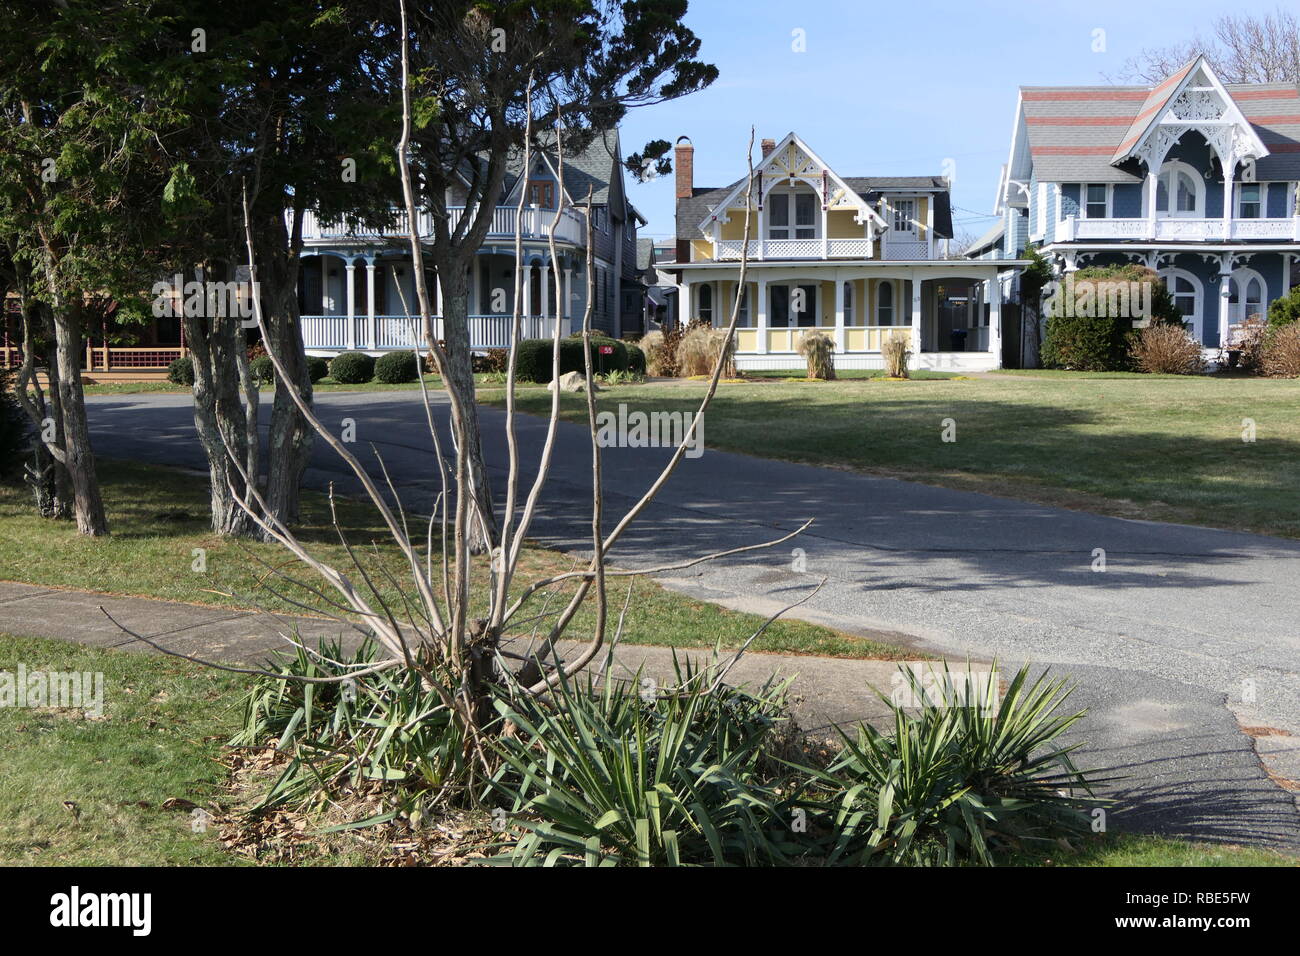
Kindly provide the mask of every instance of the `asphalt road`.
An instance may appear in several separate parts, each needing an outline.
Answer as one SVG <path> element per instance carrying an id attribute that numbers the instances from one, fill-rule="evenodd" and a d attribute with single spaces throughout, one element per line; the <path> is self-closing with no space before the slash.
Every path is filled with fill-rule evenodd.
<path id="1" fill-rule="evenodd" d="M 1079 763 L 1118 769 L 1129 778 L 1116 787 L 1112 826 L 1212 840 L 1237 840 L 1300 848 L 1298 800 L 1270 779 L 1256 749 L 1278 777 L 1300 778 L 1300 541 L 1106 517 L 824 468 L 774 462 L 707 449 L 701 457 L 685 460 L 658 500 L 610 556 L 624 567 L 646 567 L 777 537 L 814 517 L 814 527 L 778 550 L 724 559 L 664 578 L 667 585 L 721 603 L 763 612 L 793 601 L 826 577 L 825 588 L 794 614 L 851 631 L 883 631 L 928 653 L 1049 666 L 1080 684 L 1072 702 L 1090 711 L 1076 738 L 1084 743 Z M 354 419 L 359 456 L 372 463 L 371 442 L 379 449 L 408 507 L 427 509 L 437 478 L 417 392 L 335 393 L 318 395 L 319 414 L 332 428 Z M 188 396 L 146 394 L 88 399 L 96 453 L 205 469 Z M 581 550 L 588 525 L 590 452 L 583 429 L 564 425 L 535 538 L 553 546 Z M 607 516 L 612 524 L 646 488 L 669 453 L 659 449 L 611 449 L 604 455 Z M 333 453 L 319 443 L 306 479 L 311 486 L 358 490 L 355 480 Z M 506 461 L 502 412 L 482 409 L 489 465 L 499 479 Z M 525 463 L 535 463 L 546 423 L 521 415 L 518 430 Z M 1246 735 L 1240 726 L 1271 728 L 1279 733 Z M 1096 549 L 1105 549 L 1105 570 L 1099 570 Z"/>

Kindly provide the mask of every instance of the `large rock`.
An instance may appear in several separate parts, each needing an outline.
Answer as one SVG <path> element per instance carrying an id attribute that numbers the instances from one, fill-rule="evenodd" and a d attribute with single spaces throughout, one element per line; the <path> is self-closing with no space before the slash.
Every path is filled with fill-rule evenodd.
<path id="1" fill-rule="evenodd" d="M 571 371 L 560 376 L 558 380 L 548 384 L 548 389 L 554 390 L 558 381 L 558 385 L 561 390 L 569 392 L 582 392 L 585 388 L 585 374 L 575 371 Z M 593 380 L 592 391 L 601 391 L 600 387 Z"/>

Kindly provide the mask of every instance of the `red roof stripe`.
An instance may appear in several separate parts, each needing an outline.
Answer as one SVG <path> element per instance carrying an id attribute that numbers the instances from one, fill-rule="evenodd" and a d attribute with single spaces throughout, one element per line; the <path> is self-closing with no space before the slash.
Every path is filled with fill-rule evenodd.
<path id="1" fill-rule="evenodd" d="M 1031 154 L 1036 155 L 1065 155 L 1074 156 L 1097 155 L 1110 155 L 1116 147 L 1110 146 L 1040 146 L 1031 148 Z"/>
<path id="2" fill-rule="evenodd" d="M 1126 127 L 1131 123 L 1131 119 L 1126 116 L 1098 117 L 1080 117 L 1063 116 L 1059 117 L 1027 117 L 1025 122 L 1029 125 L 1060 126 L 1122 126 Z"/>
<path id="3" fill-rule="evenodd" d="M 1046 90 L 1042 91 L 1022 91 L 1022 98 L 1026 101 L 1046 102 L 1057 101 L 1063 102 L 1076 101 L 1145 101 L 1149 94 L 1147 90 L 1089 90 L 1085 91 L 1071 90 Z"/>
<path id="4" fill-rule="evenodd" d="M 1275 115 L 1269 115 L 1247 116 L 1248 120 L 1254 124 L 1300 124 L 1300 114 L 1277 114 Z"/>
<path id="5" fill-rule="evenodd" d="M 1300 143 L 1291 142 L 1286 143 L 1270 144 L 1265 144 L 1271 153 L 1300 153 Z"/>
<path id="6" fill-rule="evenodd" d="M 1294 88 L 1286 88 L 1274 90 L 1259 90 L 1229 91 L 1231 96 L 1236 100 L 1300 98 L 1300 89 Z"/>

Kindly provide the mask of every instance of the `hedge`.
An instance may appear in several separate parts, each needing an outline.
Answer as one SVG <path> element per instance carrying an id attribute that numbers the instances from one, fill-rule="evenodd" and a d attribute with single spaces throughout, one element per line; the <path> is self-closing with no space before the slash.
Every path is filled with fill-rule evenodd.
<path id="1" fill-rule="evenodd" d="M 368 382 L 374 377 L 375 367 L 375 359 L 362 352 L 354 351 L 342 352 L 333 359 L 329 366 L 330 377 L 336 382 L 343 384 L 358 384 Z"/>
<path id="2" fill-rule="evenodd" d="M 273 383 L 275 379 L 275 372 L 273 363 L 269 355 L 260 355 L 249 362 L 249 370 L 254 383 L 260 386 Z"/>
<path id="3" fill-rule="evenodd" d="M 193 362 L 191 356 L 182 356 L 172 361 L 168 368 L 167 377 L 168 381 L 174 384 L 192 387 L 195 379 Z"/>
<path id="4" fill-rule="evenodd" d="M 328 363 L 324 358 L 317 356 L 307 356 L 307 367 L 309 374 L 310 381 L 314 384 L 325 378 L 328 374 L 329 368 Z"/>
<path id="5" fill-rule="evenodd" d="M 530 339 L 519 343 L 516 364 L 516 373 L 520 379 L 546 384 L 551 380 L 553 339 Z M 593 336 L 591 340 L 593 372 L 629 371 L 629 351 L 625 343 L 603 336 Z M 575 336 L 560 340 L 560 375 L 573 371 L 585 372 L 585 365 L 581 339 Z M 613 347 L 613 354 L 600 354 L 600 347 Z"/>
<path id="6" fill-rule="evenodd" d="M 647 373 L 647 363 L 645 354 L 640 347 L 634 344 L 625 343 L 625 347 L 628 355 L 628 371 L 643 375 Z"/>
<path id="7" fill-rule="evenodd" d="M 416 354 L 411 350 L 385 353 L 374 364 L 374 379 L 384 384 L 400 384 L 418 381 L 419 365 Z"/>

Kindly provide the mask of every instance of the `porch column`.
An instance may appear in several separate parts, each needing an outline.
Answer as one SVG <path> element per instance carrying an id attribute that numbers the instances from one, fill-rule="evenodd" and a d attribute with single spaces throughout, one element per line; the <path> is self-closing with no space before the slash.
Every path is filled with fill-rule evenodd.
<path id="1" fill-rule="evenodd" d="M 436 302 L 433 310 L 436 315 L 442 315 L 444 310 L 444 301 L 445 303 L 443 283 L 440 271 L 435 277 Z"/>
<path id="2" fill-rule="evenodd" d="M 367 336 L 367 347 L 374 351 L 377 347 L 377 328 L 375 308 L 376 304 L 375 299 L 376 264 L 374 260 L 367 258 L 367 317 L 368 321 Z"/>
<path id="3" fill-rule="evenodd" d="M 838 272 L 835 277 L 835 323 L 834 336 L 836 352 L 845 352 L 845 346 L 844 281 Z"/>
<path id="4" fill-rule="evenodd" d="M 480 256 L 476 253 L 472 261 L 471 267 L 470 288 L 467 297 L 466 309 L 469 314 L 484 314 L 485 310 L 481 304 Z"/>
<path id="5" fill-rule="evenodd" d="M 1223 210 L 1222 218 L 1223 226 L 1223 234 L 1222 238 L 1225 242 L 1231 240 L 1231 223 L 1233 216 L 1233 183 L 1235 171 L 1235 162 L 1224 161 Z"/>
<path id="6" fill-rule="evenodd" d="M 532 311 L 532 285 L 533 265 L 529 263 L 523 266 L 522 287 L 522 306 L 521 313 L 524 317 L 530 315 Z"/>
<path id="7" fill-rule="evenodd" d="M 345 290 L 347 322 L 345 343 L 347 350 L 354 350 L 356 346 L 355 321 L 355 263 L 352 259 L 345 262 Z"/>
<path id="8" fill-rule="evenodd" d="M 679 325 L 684 326 L 692 319 L 694 312 L 693 291 L 692 293 L 693 284 L 688 280 L 683 279 L 680 284 L 680 304 Z"/>
<path id="9" fill-rule="evenodd" d="M 1232 277 L 1231 268 L 1231 262 L 1229 256 L 1223 256 L 1220 263 L 1218 326 L 1219 342 L 1220 348 L 1226 343 L 1231 316 L 1230 312 L 1231 306 L 1230 302 Z"/>
<path id="10" fill-rule="evenodd" d="M 1158 170 L 1153 170 L 1149 165 L 1144 185 L 1147 219 L 1147 239 L 1154 239 L 1156 235 L 1156 221 L 1158 181 Z"/>
<path id="11" fill-rule="evenodd" d="M 912 307 L 911 322 L 912 350 L 914 354 L 914 364 L 919 362 L 919 357 L 922 350 L 922 339 L 921 282 L 917 277 L 916 270 L 911 270 L 911 299 Z"/>
<path id="12" fill-rule="evenodd" d="M 1293 255 L 1285 253 L 1282 256 L 1282 287 L 1280 291 L 1280 296 L 1283 297 L 1289 295 L 1291 286 L 1292 272 L 1292 263 Z"/>
<path id="13" fill-rule="evenodd" d="M 547 318 L 550 314 L 550 292 L 549 288 L 550 270 L 550 263 L 547 261 L 542 264 L 540 272 L 541 302 L 541 315 Z"/>
<path id="14" fill-rule="evenodd" d="M 989 324 L 989 352 L 994 356 L 994 368 L 1002 368 L 1002 335 L 1000 310 L 1001 302 L 1001 281 L 999 276 L 995 274 L 991 280 L 989 304 L 990 313 Z"/>
<path id="15" fill-rule="evenodd" d="M 768 350 L 768 301 L 767 280 L 764 276 L 757 279 L 757 297 L 755 313 L 756 329 L 756 351 L 765 354 Z"/>
<path id="16" fill-rule="evenodd" d="M 568 334 L 572 316 L 573 307 L 572 286 L 573 268 L 570 264 L 565 266 L 563 287 L 564 301 L 563 306 L 559 311 L 559 317 L 562 321 L 562 333 Z"/>

